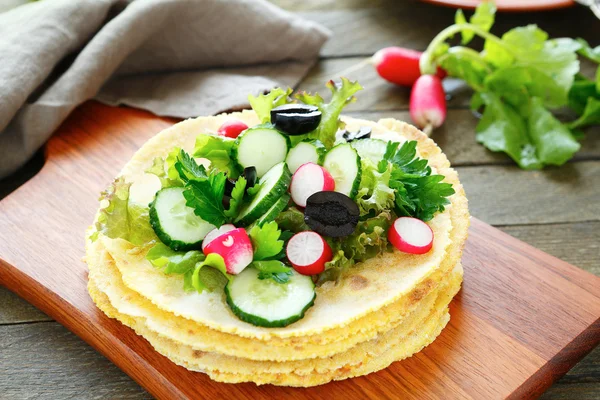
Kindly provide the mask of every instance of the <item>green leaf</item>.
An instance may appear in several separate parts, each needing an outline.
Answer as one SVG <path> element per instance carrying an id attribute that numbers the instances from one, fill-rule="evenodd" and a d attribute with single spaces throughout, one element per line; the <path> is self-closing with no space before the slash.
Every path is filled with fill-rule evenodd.
<path id="1" fill-rule="evenodd" d="M 157 240 L 156 235 L 149 222 L 149 209 L 133 203 L 129 203 L 129 194 L 131 183 L 127 183 L 123 177 L 119 177 L 102 193 L 99 200 L 101 205 L 97 221 L 95 225 L 97 232 L 113 239 L 120 238 L 128 241 L 137 246 L 145 244 Z M 94 235 L 91 239 L 95 239 L 98 235 Z"/>
<path id="2" fill-rule="evenodd" d="M 569 124 L 569 128 L 573 129 L 580 128 L 591 125 L 600 125 L 600 99 L 591 97 L 589 97 L 587 101 L 586 105 L 581 115 L 578 119 L 574 121 Z"/>
<path id="3" fill-rule="evenodd" d="M 311 230 L 309 226 L 305 222 L 304 218 L 304 214 L 295 207 L 290 207 L 289 209 L 284 211 L 277 216 L 275 221 L 281 229 L 295 233 Z"/>
<path id="4" fill-rule="evenodd" d="M 577 50 L 579 54 L 589 59 L 590 60 L 600 64 L 600 45 L 595 47 L 596 48 L 591 48 L 587 41 L 579 37 L 577 40 L 581 47 Z"/>
<path id="5" fill-rule="evenodd" d="M 313 105 L 319 108 L 322 114 L 321 121 L 317 129 L 309 134 L 309 138 L 319 140 L 328 150 L 334 145 L 336 138 L 336 133 L 341 123 L 339 117 L 343 108 L 355 100 L 353 95 L 364 88 L 357 82 L 352 82 L 343 76 L 339 85 L 330 80 L 326 86 L 332 91 L 332 97 L 329 103 L 325 103 L 322 97 L 318 94 L 312 95 L 305 93 L 300 93 L 296 95 L 298 99 L 306 104 Z"/>
<path id="6" fill-rule="evenodd" d="M 451 76 L 464 80 L 470 86 L 476 90 L 481 90 L 486 76 L 491 73 L 491 69 L 488 65 L 478 53 L 473 51 L 467 51 L 471 49 L 458 48 L 454 47 L 449 49 L 446 55 L 440 58 L 440 66 Z"/>
<path id="7" fill-rule="evenodd" d="M 272 260 L 268 261 L 254 261 L 251 265 L 260 271 L 257 277 L 262 280 L 265 279 L 271 279 L 281 284 L 289 282 L 289 278 L 292 274 L 292 269 L 284 264 L 283 262 L 276 260 Z"/>
<path id="8" fill-rule="evenodd" d="M 362 159 L 362 174 L 358 192 L 356 198 L 356 202 L 359 207 L 361 217 L 372 213 L 376 214 L 387 209 L 393 208 L 395 196 L 395 191 L 389 187 L 389 183 L 392 169 L 388 164 L 383 172 L 379 172 L 375 165 L 368 159 Z"/>
<path id="9" fill-rule="evenodd" d="M 482 2 L 477 7 L 469 22 L 475 26 L 486 32 L 488 32 L 494 23 L 494 17 L 496 10 L 494 2 Z M 465 29 L 461 31 L 462 39 L 462 44 L 468 44 L 473 38 L 476 33 L 471 30 Z M 459 9 L 456 14 L 455 19 L 455 24 L 463 24 L 467 23 L 466 19 L 461 9 Z"/>
<path id="10" fill-rule="evenodd" d="M 272 109 L 281 105 L 289 103 L 289 97 L 293 91 L 290 87 L 286 90 L 280 88 L 275 88 L 266 94 L 262 94 L 256 97 L 249 95 L 248 100 L 251 106 L 257 115 L 261 123 L 265 123 L 270 122 L 270 112 Z"/>
<path id="11" fill-rule="evenodd" d="M 232 275 L 230 275 L 226 272 L 226 268 L 224 260 L 219 254 L 213 253 L 209 253 L 203 262 L 197 263 L 191 275 L 191 287 L 201 294 L 204 290 L 213 291 L 223 289 L 228 280 L 232 279 Z"/>
<path id="12" fill-rule="evenodd" d="M 240 208 L 241 208 L 245 192 L 247 181 L 242 175 L 237 180 L 232 191 L 229 209 L 224 212 L 228 218 L 233 219 L 238 216 Z"/>
<path id="13" fill-rule="evenodd" d="M 477 140 L 492 151 L 501 151 L 506 153 L 518 163 L 521 168 L 528 169 L 538 169 L 543 166 L 536 155 L 535 150 L 527 135 L 527 124 L 523 117 L 511 106 L 502 102 L 500 98 L 494 94 L 490 93 L 481 93 L 481 97 L 486 106 L 481 119 L 476 128 L 477 136 Z"/>
<path id="14" fill-rule="evenodd" d="M 281 232 L 276 221 L 272 221 L 260 227 L 256 225 L 250 230 L 249 234 L 254 250 L 254 260 L 263 260 L 277 256 L 282 251 L 284 242 L 280 238 Z"/>
<path id="15" fill-rule="evenodd" d="M 185 252 L 174 251 L 166 245 L 162 243 L 156 243 L 150 250 L 145 257 L 154 266 L 162 269 L 165 274 L 184 274 L 190 270 L 193 270 L 196 264 L 205 260 L 205 256 L 202 252 L 194 250 Z"/>
<path id="16" fill-rule="evenodd" d="M 228 219 L 225 213 L 222 201 L 224 193 L 226 177 L 223 173 L 212 170 L 208 178 L 209 179 L 189 180 L 183 193 L 186 200 L 186 205 L 194 209 L 195 214 L 207 222 L 219 227 L 225 223 Z"/>
<path id="17" fill-rule="evenodd" d="M 167 157 L 167 160 L 161 157 L 156 157 L 153 161 L 153 165 L 144 172 L 156 175 L 160 179 L 161 183 L 161 188 L 176 187 L 183 186 L 183 181 L 179 178 L 179 174 L 174 168 L 174 163 L 176 160 L 176 154 L 178 154 L 180 149 L 176 148 L 170 153 L 174 153 L 173 157 L 171 154 Z M 171 173 L 167 172 L 171 169 Z"/>
<path id="18" fill-rule="evenodd" d="M 569 129 L 553 116 L 549 111 L 544 108 L 541 99 L 533 97 L 531 107 L 531 113 L 528 122 L 528 131 L 536 150 L 537 157 L 543 164 L 561 165 L 573 157 L 574 153 L 578 151 L 580 147 L 578 141 L 574 138 Z"/>
<path id="19" fill-rule="evenodd" d="M 235 142 L 234 140 L 218 136 L 204 134 L 200 134 L 196 139 L 194 151 L 194 157 L 208 159 L 211 163 L 211 167 L 225 173 L 232 178 L 237 178 L 239 171 L 236 163 L 232 156 L 232 149 Z"/>
<path id="20" fill-rule="evenodd" d="M 185 183 L 192 180 L 206 180 L 207 176 L 204 166 L 200 165 L 187 153 L 183 150 L 180 150 L 177 156 L 177 160 L 174 164 L 174 166 L 179 175 L 180 179 Z"/>
<path id="21" fill-rule="evenodd" d="M 582 115 L 588 103 L 588 98 L 596 98 L 600 99 L 600 94 L 596 90 L 596 83 L 586 78 L 587 79 L 578 80 L 574 82 L 569 92 L 569 107 L 573 109 L 578 115 Z"/>

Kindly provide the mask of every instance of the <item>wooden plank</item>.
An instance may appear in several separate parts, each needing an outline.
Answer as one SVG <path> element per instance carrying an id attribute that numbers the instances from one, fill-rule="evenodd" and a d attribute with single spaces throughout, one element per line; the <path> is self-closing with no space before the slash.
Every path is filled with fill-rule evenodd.
<path id="1" fill-rule="evenodd" d="M 443 126 L 437 129 L 431 136 L 442 149 L 449 159 L 453 166 L 490 165 L 512 165 L 513 161 L 506 155 L 502 153 L 495 153 L 488 150 L 476 141 L 475 127 L 479 121 L 470 110 L 458 109 L 449 109 L 446 121 Z M 586 128 L 586 137 L 581 143 L 581 150 L 574 156 L 573 160 L 593 160 L 600 159 L 600 126 Z M 393 118 L 411 123 L 411 119 L 408 111 L 355 111 L 348 114 L 354 117 L 373 120 L 377 121 L 382 118 Z"/>
<path id="2" fill-rule="evenodd" d="M 11 399 L 64 399 L 68 398 L 89 399 L 114 398 L 123 399 L 151 399 L 150 395 L 108 360 L 95 351 L 85 343 L 59 324 L 53 322 L 0 327 L 0 348 L 3 356 L 0 360 L 0 391 Z M 598 398 L 600 387 L 598 383 L 600 371 L 600 348 L 597 348 L 579 363 L 543 395 L 541 399 L 573 399 L 565 395 L 572 389 L 578 394 L 577 398 L 587 399 Z"/>
<path id="3" fill-rule="evenodd" d="M 5 288 L 0 287 L 0 325 L 9 324 L 13 324 L 44 321 L 51 321 L 52 319 L 42 312 L 40 311 L 30 304 Z"/>
<path id="4" fill-rule="evenodd" d="M 176 367 L 128 329 L 99 312 L 86 293 L 86 267 L 80 261 L 83 249 L 82 232 L 92 219 L 97 204 L 96 195 L 145 140 L 170 122 L 138 110 L 112 108 L 89 102 L 74 113 L 49 143 L 47 163 L 39 174 L 0 203 L 0 254 L 1 258 L 0 281 L 69 328 L 111 359 L 154 395 L 161 398 L 204 397 L 269 398 L 286 395 L 299 398 L 346 396 L 350 395 L 379 397 L 390 394 L 447 397 L 504 397 L 512 394 L 530 396 L 539 394 L 597 344 L 600 312 L 600 280 L 595 277 L 528 246 L 474 219 L 463 262 L 466 272 L 464 289 L 452 305 L 453 319 L 437 341 L 417 356 L 375 374 L 307 390 L 296 390 L 266 386 L 217 384 L 202 375 Z M 595 174 L 594 163 L 580 162 L 573 166 L 586 164 Z M 483 202 L 490 200 L 484 194 L 480 193 Z M 496 174 L 506 167 L 494 167 Z M 471 185 L 477 185 L 477 179 L 470 179 Z M 525 179 L 515 182 L 522 187 Z M 477 169 L 464 167 L 462 172 Z"/>
<path id="5" fill-rule="evenodd" d="M 438 32 L 453 23 L 455 10 L 414 1 L 356 1 L 342 2 L 329 0 L 324 3 L 318 0 L 297 2 L 293 0 L 278 0 L 273 2 L 286 9 L 296 12 L 301 16 L 320 23 L 332 31 L 334 40 L 327 42 L 322 51 L 323 57 L 355 56 L 359 55 L 368 56 L 381 48 L 393 45 L 423 50 Z M 600 44 L 600 26 L 593 14 L 583 7 L 548 12 L 520 13 L 501 13 L 496 16 L 496 22 L 491 32 L 500 35 L 510 29 L 531 24 L 536 24 L 549 33 L 551 37 L 583 37 L 595 44 Z M 577 23 L 565 23 L 565 21 L 577 21 Z"/>
<path id="6" fill-rule="evenodd" d="M 459 175 L 469 198 L 471 214 L 494 225 L 540 224 L 591 221 L 600 221 L 600 207 L 597 200 L 600 196 L 600 161 L 586 161 L 566 164 L 560 168 L 551 168 L 541 171 L 524 171 L 515 166 L 465 167 L 457 167 Z"/>

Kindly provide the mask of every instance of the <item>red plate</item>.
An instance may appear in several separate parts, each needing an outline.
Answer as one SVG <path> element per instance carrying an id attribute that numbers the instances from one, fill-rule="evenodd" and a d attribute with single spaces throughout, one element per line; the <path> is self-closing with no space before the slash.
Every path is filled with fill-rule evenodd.
<path id="1" fill-rule="evenodd" d="M 571 7 L 575 5 L 574 0 L 496 0 L 496 6 L 499 11 L 513 11 L 517 12 L 532 11 L 548 10 Z M 420 0 L 428 3 L 450 7 L 470 9 L 474 9 L 478 4 L 482 2 L 481 0 Z"/>

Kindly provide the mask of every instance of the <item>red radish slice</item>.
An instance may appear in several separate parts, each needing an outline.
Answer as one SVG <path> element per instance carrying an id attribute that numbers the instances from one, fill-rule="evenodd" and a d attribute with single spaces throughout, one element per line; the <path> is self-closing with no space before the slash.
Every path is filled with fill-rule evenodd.
<path id="1" fill-rule="evenodd" d="M 443 124 L 446 116 L 446 102 L 444 90 L 441 81 L 437 76 L 431 75 L 422 75 L 415 83 L 412 89 L 410 99 L 410 114 L 414 123 L 428 135 L 431 133 L 431 130 L 439 127 Z"/>
<path id="2" fill-rule="evenodd" d="M 331 261 L 332 257 L 332 250 L 325 240 L 321 236 L 315 232 L 309 231 L 305 231 L 295 234 L 288 242 L 286 252 L 287 258 L 298 273 L 305 275 L 313 275 L 318 274 L 324 271 L 326 262 Z"/>
<path id="3" fill-rule="evenodd" d="M 213 253 L 221 255 L 224 260 L 227 272 L 231 274 L 238 274 L 248 266 L 253 261 L 253 250 L 251 241 L 244 228 L 237 228 L 220 235 L 213 239 L 208 245 L 203 248 L 203 253 L 206 255 Z"/>
<path id="4" fill-rule="evenodd" d="M 395 84 L 405 86 L 412 86 L 421 75 L 419 64 L 422 53 L 418 51 L 397 47 L 388 47 L 380 50 L 373 55 L 372 60 L 379 75 L 384 79 Z M 446 76 L 446 72 L 438 67 L 437 75 L 441 80 Z"/>
<path id="5" fill-rule="evenodd" d="M 248 129 L 248 125 L 241 121 L 236 119 L 230 119 L 223 123 L 217 131 L 218 135 L 227 137 L 232 138 L 237 138 L 242 131 Z"/>
<path id="6" fill-rule="evenodd" d="M 335 188 L 335 181 L 329 172 L 324 168 L 314 163 L 305 163 L 299 167 L 293 175 L 290 187 L 290 194 L 295 204 L 301 207 L 306 207 L 307 200 L 312 194 L 323 191 L 333 191 Z"/>
<path id="7" fill-rule="evenodd" d="M 400 217 L 394 221 L 394 223 L 388 232 L 388 240 L 399 250 L 406 253 L 415 254 L 423 254 L 429 252 L 432 248 L 434 236 L 432 229 L 424 222 L 418 219 L 410 217 Z"/>
<path id="8" fill-rule="evenodd" d="M 230 224 L 226 224 L 219 227 L 221 228 L 216 228 L 211 231 L 207 234 L 203 240 L 202 245 L 202 250 L 212 241 L 219 236 L 223 235 L 223 234 L 233 230 L 237 228 L 234 225 Z"/>

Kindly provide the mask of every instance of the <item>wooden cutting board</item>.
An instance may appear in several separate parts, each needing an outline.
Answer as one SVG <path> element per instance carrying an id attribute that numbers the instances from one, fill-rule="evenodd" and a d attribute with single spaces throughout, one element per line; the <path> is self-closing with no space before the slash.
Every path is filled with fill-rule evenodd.
<path id="1" fill-rule="evenodd" d="M 147 342 L 119 323 L 108 318 L 95 307 L 86 291 L 87 269 L 81 259 L 84 253 L 84 230 L 91 222 L 97 207 L 97 197 L 137 149 L 149 138 L 175 121 L 156 117 L 146 112 L 125 108 L 113 108 L 90 102 L 78 108 L 47 145 L 47 161 L 41 172 L 0 203 L 0 283 L 30 302 L 67 327 L 115 363 L 158 399 L 221 398 L 253 399 L 290 397 L 298 399 L 345 398 L 527 398 L 539 395 L 600 342 L 600 279 L 523 243 L 474 218 L 463 259 L 465 276 L 463 288 L 451 305 L 451 322 L 435 342 L 416 356 L 371 375 L 308 389 L 285 388 L 247 384 L 230 385 L 213 382 L 203 374 L 189 372 L 155 352 Z"/>

